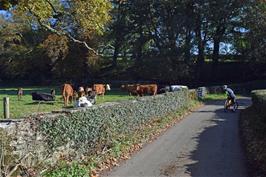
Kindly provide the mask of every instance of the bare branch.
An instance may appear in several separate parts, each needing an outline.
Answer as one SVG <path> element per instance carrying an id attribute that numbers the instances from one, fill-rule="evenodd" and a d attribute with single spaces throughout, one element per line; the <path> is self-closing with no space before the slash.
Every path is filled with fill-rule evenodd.
<path id="1" fill-rule="evenodd" d="M 55 8 L 52 3 L 48 0 L 45 0 L 50 6 L 54 12 L 54 13 L 58 14 L 57 10 Z"/>

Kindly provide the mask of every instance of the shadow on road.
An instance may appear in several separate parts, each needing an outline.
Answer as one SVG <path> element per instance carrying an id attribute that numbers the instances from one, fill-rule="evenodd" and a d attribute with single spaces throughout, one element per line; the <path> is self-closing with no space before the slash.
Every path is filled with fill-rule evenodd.
<path id="1" fill-rule="evenodd" d="M 245 163 L 245 157 L 242 150 L 239 135 L 239 129 L 238 125 L 239 115 L 240 110 L 234 113 L 229 111 L 225 113 L 223 108 L 216 110 L 214 113 L 212 108 L 209 110 L 199 110 L 194 112 L 201 114 L 207 114 L 211 112 L 214 114 L 214 118 L 210 120 L 206 120 L 207 127 L 203 128 L 203 130 L 197 133 L 194 139 L 196 143 L 196 147 L 192 151 L 187 154 L 188 161 L 184 165 L 186 172 L 189 176 L 196 177 L 243 177 L 247 176 L 247 171 Z M 250 104 L 250 99 L 246 98 L 239 98 L 238 101 L 240 105 L 239 109 L 243 109 Z M 223 106 L 223 101 L 217 101 L 210 103 L 209 101 L 208 105 L 212 106 Z"/>

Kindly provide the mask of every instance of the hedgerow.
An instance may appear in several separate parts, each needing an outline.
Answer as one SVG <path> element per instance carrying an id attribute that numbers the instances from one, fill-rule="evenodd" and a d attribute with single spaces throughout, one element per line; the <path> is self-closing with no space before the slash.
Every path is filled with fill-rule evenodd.
<path id="1" fill-rule="evenodd" d="M 266 136 L 265 138 L 266 130 L 266 90 L 257 90 L 252 92 L 252 106 L 241 112 L 241 129 L 242 135 L 244 139 L 244 146 L 246 151 L 249 164 L 251 168 L 251 176 L 257 177 L 266 175 Z"/>
<path id="2" fill-rule="evenodd" d="M 78 111 L 61 115 L 51 118 L 47 118 L 41 119 L 38 126 L 39 130 L 46 138 L 47 143 L 52 151 L 59 147 L 67 145 L 76 150 L 84 155 L 92 154 L 105 148 L 112 146 L 112 142 L 119 139 L 119 138 L 131 133 L 146 122 L 154 119 L 163 118 L 169 114 L 177 111 L 188 104 L 189 98 L 188 90 L 185 89 L 181 91 L 154 96 L 142 97 L 137 99 L 114 103 L 109 103 L 85 109 L 81 109 Z"/>
<path id="3" fill-rule="evenodd" d="M 261 111 L 265 112 L 266 108 L 266 90 L 255 90 L 253 91 L 252 92 L 252 98 L 253 106 L 260 111 Z"/>

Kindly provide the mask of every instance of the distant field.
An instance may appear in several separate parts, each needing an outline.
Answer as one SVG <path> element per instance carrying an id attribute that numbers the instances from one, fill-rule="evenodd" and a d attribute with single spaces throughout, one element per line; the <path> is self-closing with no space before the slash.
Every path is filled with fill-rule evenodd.
<path id="1" fill-rule="evenodd" d="M 0 88 L 0 119 L 3 119 L 3 98 L 5 97 L 9 97 L 10 101 L 10 117 L 13 118 L 18 118 L 29 115 L 30 114 L 40 112 L 49 112 L 62 109 L 63 107 L 63 102 L 62 97 L 60 94 L 60 89 L 56 87 L 25 87 L 24 89 L 23 87 L 24 95 L 21 101 L 18 101 L 17 94 L 17 88 Z M 103 99 L 100 95 L 97 98 L 97 104 L 99 104 L 105 102 L 110 102 L 122 100 L 130 99 L 134 98 L 132 96 L 128 96 L 128 94 L 119 90 L 112 90 L 107 92 Z M 35 91 L 49 93 L 52 88 L 57 90 L 56 91 L 56 100 L 54 104 L 48 103 L 41 103 L 39 106 L 38 102 L 32 100 L 31 93 Z"/>

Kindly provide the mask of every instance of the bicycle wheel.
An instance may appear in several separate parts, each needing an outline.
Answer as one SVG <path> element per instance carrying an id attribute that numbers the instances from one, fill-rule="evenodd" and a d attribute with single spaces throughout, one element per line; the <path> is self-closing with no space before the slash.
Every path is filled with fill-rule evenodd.
<path id="1" fill-rule="evenodd" d="M 235 112 L 238 108 L 239 104 L 238 106 L 238 102 L 235 102 L 233 106 L 233 112 Z"/>
<path id="2" fill-rule="evenodd" d="M 226 112 L 228 108 L 228 100 L 225 100 L 224 107 L 224 111 Z"/>

